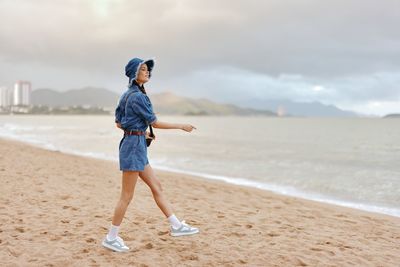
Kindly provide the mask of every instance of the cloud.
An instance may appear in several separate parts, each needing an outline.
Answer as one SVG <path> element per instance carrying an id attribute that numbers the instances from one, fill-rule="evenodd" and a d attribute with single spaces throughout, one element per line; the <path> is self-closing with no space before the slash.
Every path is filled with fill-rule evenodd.
<path id="1" fill-rule="evenodd" d="M 229 95 L 230 91 L 240 92 L 239 98 L 253 94 L 258 97 L 285 97 L 295 100 L 310 101 L 316 99 L 327 102 L 353 104 L 375 100 L 388 101 L 399 98 L 396 84 L 400 70 L 399 36 L 397 28 L 400 23 L 397 0 L 378 1 L 314 0 L 288 1 L 277 0 L 257 1 L 158 0 L 150 1 L 104 0 L 70 1 L 52 0 L 24 1 L 0 0 L 0 84 L 9 84 L 18 79 L 31 79 L 35 87 L 52 86 L 65 89 L 88 85 L 104 85 L 121 91 L 126 82 L 122 72 L 126 63 L 132 56 L 157 57 L 155 88 L 181 88 L 196 95 L 202 92 L 206 95 L 215 94 L 227 100 L 235 97 Z M 210 81 L 198 79 L 213 77 Z"/>

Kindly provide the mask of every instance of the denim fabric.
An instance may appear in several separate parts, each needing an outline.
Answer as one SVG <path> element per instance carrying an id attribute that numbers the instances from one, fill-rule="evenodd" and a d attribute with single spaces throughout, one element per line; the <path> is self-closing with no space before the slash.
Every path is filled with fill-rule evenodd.
<path id="1" fill-rule="evenodd" d="M 120 100 L 115 112 L 115 121 L 120 123 L 123 129 L 127 130 L 146 131 L 149 125 L 156 121 L 157 119 L 153 111 L 152 105 L 148 96 L 141 92 L 137 86 L 133 85 L 121 96 Z M 144 135 L 139 136 L 133 135 L 128 136 L 124 136 L 120 142 L 119 151 L 119 156 L 120 170 L 143 171 L 146 164 L 148 164 L 146 140 Z"/>
<path id="2" fill-rule="evenodd" d="M 148 127 L 148 125 L 153 123 L 156 119 L 152 106 L 151 102 L 148 96 L 142 93 L 137 86 L 133 85 L 121 96 L 119 103 L 115 111 L 115 122 L 119 122 L 124 130 L 132 130 L 145 131 Z"/>
<path id="3" fill-rule="evenodd" d="M 135 135 L 128 135 L 124 136 L 120 142 L 119 151 L 119 163 L 121 171 L 143 171 L 145 166 L 149 163 L 147 156 L 147 147 L 145 137 L 144 135 L 139 136 Z"/>
<path id="4" fill-rule="evenodd" d="M 151 77 L 152 71 L 153 68 L 155 63 L 154 59 L 145 60 L 138 58 L 132 58 L 128 63 L 125 68 L 125 74 L 128 78 L 129 76 L 129 82 L 136 79 L 140 65 L 143 63 L 147 65 L 149 73 L 149 78 Z"/>

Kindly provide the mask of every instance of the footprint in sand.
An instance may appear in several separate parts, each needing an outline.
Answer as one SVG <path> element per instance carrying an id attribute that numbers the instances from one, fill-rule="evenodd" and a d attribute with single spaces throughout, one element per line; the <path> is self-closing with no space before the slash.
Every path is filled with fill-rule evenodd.
<path id="1" fill-rule="evenodd" d="M 25 231 L 26 230 L 22 227 L 15 227 L 15 231 L 16 230 L 21 233 L 24 233 Z"/>
<path id="2" fill-rule="evenodd" d="M 150 218 L 146 220 L 146 223 L 154 223 L 158 221 L 153 218 Z"/>
<path id="3" fill-rule="evenodd" d="M 323 249 L 318 247 L 311 247 L 310 250 L 315 251 L 323 251 Z"/>
<path id="4" fill-rule="evenodd" d="M 166 231 L 159 231 L 158 234 L 159 236 L 168 234 L 170 232 Z"/>
<path id="5" fill-rule="evenodd" d="M 60 235 L 65 236 L 73 236 L 71 235 L 73 234 L 68 231 L 64 231 L 64 233 Z"/>
<path id="6" fill-rule="evenodd" d="M 152 243 L 147 243 L 144 247 L 147 249 L 153 249 L 154 247 Z"/>
<path id="7" fill-rule="evenodd" d="M 13 256 L 15 257 L 19 257 L 22 253 L 23 252 L 19 252 L 11 248 L 7 248 L 8 252 Z"/>
<path id="8" fill-rule="evenodd" d="M 62 223 L 69 223 L 70 221 L 66 219 L 61 220 Z"/>
<path id="9" fill-rule="evenodd" d="M 272 232 L 267 234 L 267 235 L 271 237 L 281 236 L 279 234 Z"/>
<path id="10" fill-rule="evenodd" d="M 186 260 L 194 260 L 198 261 L 199 259 L 197 255 L 190 255 L 183 258 Z"/>
<path id="11" fill-rule="evenodd" d="M 72 198 L 70 195 L 62 195 L 61 194 L 60 199 L 65 200 Z"/>
<path id="12" fill-rule="evenodd" d="M 294 260 L 294 264 L 297 266 L 307 266 L 309 265 L 302 260 L 302 259 L 297 258 Z"/>
<path id="13" fill-rule="evenodd" d="M 226 236 L 231 236 L 242 237 L 247 235 L 243 233 L 242 233 L 233 232 L 229 234 Z"/>
<path id="14" fill-rule="evenodd" d="M 90 238 L 86 239 L 87 244 L 88 243 L 92 243 L 95 242 L 95 239 L 91 238 Z"/>

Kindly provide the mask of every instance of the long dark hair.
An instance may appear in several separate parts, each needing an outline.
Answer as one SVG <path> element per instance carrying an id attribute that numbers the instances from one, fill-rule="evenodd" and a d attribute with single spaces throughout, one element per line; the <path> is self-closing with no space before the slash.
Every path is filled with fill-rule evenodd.
<path id="1" fill-rule="evenodd" d="M 144 87 L 143 84 L 141 85 L 138 84 L 136 80 L 133 80 L 131 83 L 130 89 L 133 85 L 136 85 L 140 90 L 143 94 L 147 95 Z M 153 130 L 151 125 L 149 125 L 150 131 L 150 135 L 151 137 L 155 137 Z M 150 145 L 152 141 L 151 139 L 146 139 L 147 145 L 147 146 L 151 146 Z"/>
<path id="2" fill-rule="evenodd" d="M 131 81 L 131 83 L 130 87 L 132 87 L 134 85 L 135 85 L 140 89 L 143 94 L 146 94 L 146 91 L 143 84 L 141 85 L 138 84 L 136 80 L 135 80 Z"/>

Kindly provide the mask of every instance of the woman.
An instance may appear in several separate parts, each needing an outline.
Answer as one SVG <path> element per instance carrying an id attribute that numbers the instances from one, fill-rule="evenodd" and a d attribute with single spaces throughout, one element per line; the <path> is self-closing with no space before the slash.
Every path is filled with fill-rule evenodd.
<path id="1" fill-rule="evenodd" d="M 181 124 L 162 122 L 157 119 L 153 111 L 150 100 L 146 94 L 144 89 L 143 84 L 149 81 L 154 64 L 154 60 L 149 60 L 145 61 L 138 58 L 131 59 L 125 68 L 126 75 L 129 77 L 129 88 L 121 97 L 116 112 L 116 125 L 124 131 L 124 136 L 120 143 L 119 150 L 119 162 L 122 173 L 122 189 L 120 198 L 115 208 L 114 214 L 109 232 L 101 243 L 105 247 L 118 252 L 125 252 L 129 250 L 122 238 L 118 236 L 119 228 L 128 206 L 132 199 L 138 176 L 148 185 L 152 192 L 153 197 L 158 206 L 167 218 L 171 225 L 170 230 L 170 236 L 176 236 L 191 235 L 200 232 L 197 228 L 191 226 L 180 220 L 174 215 L 171 205 L 166 199 L 162 191 L 161 185 L 148 161 L 146 139 L 151 137 L 146 130 L 149 124 L 154 128 L 163 129 L 179 129 L 189 132 L 196 128 L 189 124 Z"/>

